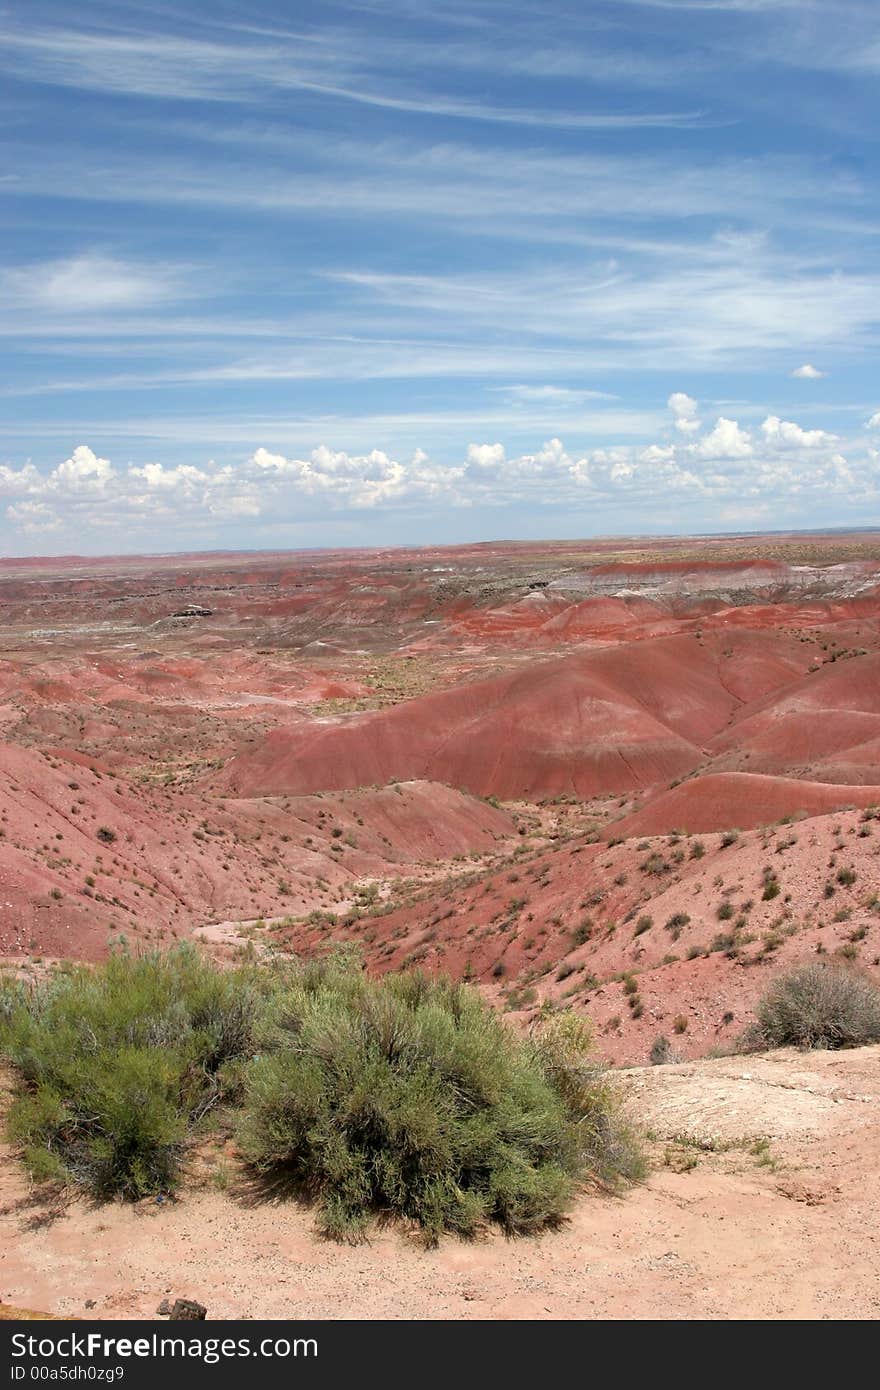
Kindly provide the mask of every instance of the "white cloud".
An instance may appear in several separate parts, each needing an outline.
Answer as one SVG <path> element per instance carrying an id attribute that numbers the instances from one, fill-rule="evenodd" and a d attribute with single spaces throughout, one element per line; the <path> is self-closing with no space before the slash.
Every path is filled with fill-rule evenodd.
<path id="1" fill-rule="evenodd" d="M 410 66 L 425 67 L 425 47 L 396 38 L 394 50 L 379 41 L 366 44 L 354 34 L 314 31 L 305 44 L 299 35 L 274 31 L 270 42 L 246 41 L 240 32 L 235 43 L 189 39 L 175 35 L 83 32 L 58 27 L 25 29 L 4 33 L 2 42 L 11 49 L 17 69 L 43 83 L 107 93 L 188 100 L 253 103 L 255 92 L 302 90 L 310 95 L 399 111 L 531 127 L 614 130 L 649 127 L 689 127 L 702 124 L 702 111 L 618 112 L 524 108 L 496 105 L 439 90 L 432 93 L 422 81 L 415 90 L 399 80 Z"/>
<path id="2" fill-rule="evenodd" d="M 25 501 L 6 507 L 6 515 L 16 528 L 27 534 L 36 534 L 47 533 L 60 529 L 62 524 L 61 520 L 49 506 L 40 502 Z"/>
<path id="3" fill-rule="evenodd" d="M 505 394 L 512 401 L 545 403 L 556 406 L 564 406 L 568 404 L 576 404 L 590 400 L 615 400 L 620 398 L 611 393 L 593 390 L 561 387 L 547 384 L 534 386 L 519 384 L 495 387 L 489 389 Z"/>
<path id="4" fill-rule="evenodd" d="M 29 463 L 18 469 L 13 469 L 6 465 L 0 465 L 0 496 L 7 496 L 24 495 L 38 489 L 44 485 L 44 478 L 33 465 Z"/>
<path id="5" fill-rule="evenodd" d="M 791 372 L 790 377 L 797 379 L 804 379 L 813 380 L 825 377 L 827 374 L 809 363 L 806 363 Z"/>
<path id="6" fill-rule="evenodd" d="M 0 278 L 0 287 L 7 302 L 16 307 L 37 309 L 67 314 L 136 309 L 157 305 L 172 299 L 181 292 L 181 271 L 170 267 L 142 265 L 99 254 L 83 254 L 68 259 L 38 263 L 6 270 Z"/>
<path id="7" fill-rule="evenodd" d="M 812 430 L 805 430 L 793 422 L 781 420 L 779 417 L 771 415 L 764 420 L 760 428 L 766 440 L 781 447 L 804 448 L 812 449 L 833 444 L 837 436 L 818 429 Z"/>
<path id="8" fill-rule="evenodd" d="M 114 476 L 114 469 L 109 461 L 96 455 L 88 446 L 80 445 L 75 448 L 71 456 L 56 468 L 50 476 L 50 484 L 62 489 L 79 490 L 103 490 Z"/>
<path id="9" fill-rule="evenodd" d="M 697 417 L 698 402 L 684 392 L 675 392 L 669 396 L 667 404 L 673 415 L 675 427 L 679 432 L 686 434 L 695 433 L 700 427 L 700 421 Z"/>
<path id="10" fill-rule="evenodd" d="M 468 464 L 478 469 L 497 469 L 505 462 L 505 449 L 501 443 L 477 445 L 473 443 L 468 446 L 467 455 Z"/>
<path id="11" fill-rule="evenodd" d="M 133 479 L 142 478 L 148 489 L 155 489 L 165 491 L 175 491 L 182 488 L 189 490 L 196 485 L 205 484 L 209 481 L 209 474 L 191 465 L 179 465 L 173 468 L 165 468 L 161 463 L 149 463 L 141 467 L 133 467 L 129 469 L 129 477 Z"/>
<path id="12" fill-rule="evenodd" d="M 813 515 L 826 515 L 830 499 L 846 514 L 880 505 L 879 450 L 867 448 L 863 439 L 843 440 L 823 429 L 808 430 L 772 414 L 752 431 L 724 415 L 696 436 L 611 443 L 575 451 L 554 435 L 533 451 L 509 452 L 501 441 L 469 444 L 462 457 L 440 462 L 418 447 L 399 457 L 378 447 L 364 452 L 335 449 L 324 443 L 298 457 L 260 446 L 234 462 L 166 465 L 158 461 L 116 467 L 83 443 L 51 471 L 0 464 L 0 498 L 6 500 L 5 520 L 25 535 L 56 531 L 79 544 L 92 528 L 106 536 L 116 525 L 128 535 L 201 536 L 213 527 L 237 524 L 256 540 L 262 527 L 307 524 L 370 512 L 405 516 L 462 507 L 491 509 L 557 507 L 572 515 L 589 508 L 627 508 L 626 515 L 673 516 L 672 507 L 702 508 L 705 520 L 730 508 L 758 509 L 772 504 L 779 516 L 809 504 Z M 689 420 L 696 403 L 689 397 L 678 403 L 680 418 Z M 873 423 L 880 429 L 880 410 Z"/>
<path id="13" fill-rule="evenodd" d="M 687 446 L 687 452 L 695 457 L 711 460 L 737 459 L 749 457 L 753 452 L 751 438 L 748 432 L 740 428 L 737 422 L 723 417 L 718 418 L 712 431 L 697 442 Z"/>
<path id="14" fill-rule="evenodd" d="M 871 416 L 866 423 L 866 428 L 873 430 L 874 429 L 880 429 L 880 410 Z"/>

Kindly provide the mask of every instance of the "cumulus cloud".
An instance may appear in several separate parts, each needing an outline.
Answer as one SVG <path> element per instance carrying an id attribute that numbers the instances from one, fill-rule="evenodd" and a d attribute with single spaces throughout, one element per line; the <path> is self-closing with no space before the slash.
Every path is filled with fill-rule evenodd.
<path id="1" fill-rule="evenodd" d="M 825 377 L 827 374 L 809 363 L 805 363 L 791 372 L 790 377 L 797 379 L 802 379 L 813 380 Z"/>
<path id="2" fill-rule="evenodd" d="M 866 428 L 871 429 L 880 429 L 880 410 L 871 416 L 866 423 Z"/>
<path id="3" fill-rule="evenodd" d="M 753 452 L 751 437 L 748 432 L 740 428 L 737 422 L 723 417 L 718 418 L 713 429 L 699 441 L 686 447 L 688 452 L 693 457 L 710 460 L 740 459 L 751 456 Z"/>
<path id="4" fill-rule="evenodd" d="M 300 496 L 311 498 L 325 498 L 334 505 L 347 505 L 357 509 L 374 507 L 410 496 L 431 496 L 451 487 L 464 471 L 462 466 L 452 468 L 435 465 L 425 451 L 416 448 L 407 464 L 393 459 L 384 451 L 376 449 L 360 456 L 320 445 L 305 459 L 289 458 L 260 447 L 252 455 L 250 463 L 259 475 L 287 481 L 295 486 Z M 503 446 L 470 446 L 476 452 L 472 460 L 488 467 L 504 458 Z"/>
<path id="5" fill-rule="evenodd" d="M 505 462 L 505 449 L 501 443 L 489 444 L 473 444 L 468 445 L 467 456 L 468 464 L 478 469 L 497 469 Z"/>
<path id="6" fill-rule="evenodd" d="M 114 478 L 114 469 L 109 461 L 96 455 L 88 446 L 82 445 L 76 447 L 70 457 L 56 468 L 50 476 L 50 481 L 58 488 L 101 490 Z"/>
<path id="7" fill-rule="evenodd" d="M 190 465 L 179 465 L 173 468 L 166 468 L 160 463 L 149 463 L 141 467 L 130 467 L 128 476 L 132 479 L 142 479 L 147 488 L 171 492 L 181 489 L 189 489 L 208 483 L 210 475 L 202 470 Z"/>
<path id="8" fill-rule="evenodd" d="M 683 392 L 675 392 L 669 396 L 667 403 L 673 415 L 675 427 L 680 433 L 692 434 L 699 430 L 701 422 L 697 417 L 697 401 Z"/>
<path id="9" fill-rule="evenodd" d="M 781 420 L 779 417 L 771 415 L 764 420 L 760 428 L 767 441 L 782 447 L 805 448 L 811 449 L 833 444 L 837 436 L 818 429 L 812 430 L 805 430 L 793 422 Z"/>
<path id="10" fill-rule="evenodd" d="M 29 463 L 18 469 L 13 469 L 6 465 L 0 465 L 0 496 L 7 496 L 24 495 L 43 486 L 45 481 L 43 477 L 33 465 Z"/>
<path id="11" fill-rule="evenodd" d="M 879 451 L 820 429 L 806 429 L 777 415 L 768 415 L 756 429 L 721 415 L 711 427 L 659 439 L 574 450 L 554 435 L 532 451 L 513 453 L 500 441 L 471 443 L 460 458 L 437 462 L 421 447 L 400 458 L 378 447 L 358 454 L 322 444 L 300 457 L 260 446 L 234 462 L 114 464 L 84 443 L 49 471 L 41 472 L 32 463 L 0 465 L 0 498 L 6 521 L 25 535 L 62 531 L 78 542 L 92 527 L 108 534 L 114 526 L 126 528 L 126 535 L 198 535 L 223 525 L 245 527 L 256 541 L 261 527 L 316 522 L 341 515 L 377 512 L 406 515 L 446 508 L 557 507 L 575 514 L 586 507 L 621 506 L 634 516 L 667 514 L 671 498 L 677 507 L 693 503 L 720 517 L 726 508 L 784 509 L 809 498 L 814 512 L 835 496 L 844 510 L 880 504 Z M 689 396 L 672 407 L 674 418 L 694 422 L 696 404 Z M 868 422 L 880 430 L 880 410 Z"/>

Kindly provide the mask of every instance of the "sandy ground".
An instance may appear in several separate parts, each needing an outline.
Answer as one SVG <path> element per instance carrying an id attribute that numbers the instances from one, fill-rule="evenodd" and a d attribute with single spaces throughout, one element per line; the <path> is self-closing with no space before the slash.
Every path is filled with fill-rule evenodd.
<path id="1" fill-rule="evenodd" d="M 309 1213 L 289 1204 L 254 1204 L 214 1183 L 186 1191 L 176 1202 L 94 1207 L 79 1200 L 55 1209 L 34 1197 L 8 1150 L 0 1168 L 0 1302 L 69 1316 L 119 1318 L 154 1315 L 163 1296 L 193 1296 L 207 1305 L 210 1317 L 405 1319 L 871 1319 L 880 1314 L 880 1047 L 839 1054 L 785 1052 L 622 1072 L 634 1111 L 649 1125 L 654 1166 L 650 1180 L 625 1198 L 585 1197 L 563 1231 L 537 1239 L 507 1240 L 497 1235 L 473 1244 L 446 1239 L 435 1252 L 423 1252 L 398 1229 L 381 1230 L 369 1244 L 349 1249 L 317 1241 Z"/>

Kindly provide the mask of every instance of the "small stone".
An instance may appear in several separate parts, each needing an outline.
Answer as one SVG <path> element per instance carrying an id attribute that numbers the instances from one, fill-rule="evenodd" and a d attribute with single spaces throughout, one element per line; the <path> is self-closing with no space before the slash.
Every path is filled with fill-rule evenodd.
<path id="1" fill-rule="evenodd" d="M 205 1320 L 207 1313 L 205 1306 L 193 1300 L 177 1298 L 171 1309 L 170 1320 Z"/>

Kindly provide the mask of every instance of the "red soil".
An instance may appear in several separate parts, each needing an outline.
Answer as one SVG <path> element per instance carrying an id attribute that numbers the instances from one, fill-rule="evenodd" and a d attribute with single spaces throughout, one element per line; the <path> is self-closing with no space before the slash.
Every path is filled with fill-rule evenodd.
<path id="1" fill-rule="evenodd" d="M 655 1035 L 686 1019 L 675 1046 L 690 1056 L 737 1032 L 776 964 L 839 948 L 871 969 L 880 952 L 874 822 L 836 808 L 880 802 L 880 549 L 876 537 L 779 537 L 475 546 L 406 550 L 0 562 L 0 955 L 101 956 L 119 930 L 143 945 L 197 933 L 220 951 L 249 938 L 310 951 L 342 938 L 360 941 L 371 969 L 411 963 L 473 975 L 491 996 L 524 1018 L 546 998 L 571 1004 L 596 1020 L 600 1048 L 615 1059 L 643 1059 Z M 635 971 L 640 1012 L 628 1005 L 620 971 Z M 773 833 L 750 828 L 802 814 L 810 818 Z M 702 859 L 690 839 L 668 839 L 675 827 L 705 836 Z M 767 868 L 780 871 L 780 894 L 763 898 Z M 284 927 L 236 928 L 260 918 L 293 919 Z M 734 825 L 743 833 L 726 849 L 717 833 Z M 177 617 L 190 603 L 211 610 L 206 617 Z M 837 883 L 838 867 L 853 867 L 855 886 Z M 517 803 L 499 811 L 479 796 Z M 734 912 L 719 918 L 726 891 Z"/>
<path id="2" fill-rule="evenodd" d="M 216 919 L 248 919 L 334 907 L 351 881 L 395 875 L 408 868 L 493 849 L 511 835 L 514 826 L 504 813 L 447 787 L 416 783 L 337 796 L 294 798 L 279 804 L 240 800 L 210 805 L 191 795 L 147 786 L 129 787 L 114 775 L 0 743 L 0 776 L 3 788 L 0 834 L 0 955 L 27 953 L 92 958 L 106 953 L 109 934 L 122 931 L 132 939 L 151 940 L 187 935 L 197 926 Z M 100 829 L 110 830 L 113 840 L 101 841 Z"/>
<path id="3" fill-rule="evenodd" d="M 795 961 L 859 944 L 856 952 L 868 963 L 880 960 L 880 861 L 871 822 L 850 811 L 759 831 L 742 832 L 729 845 L 721 835 L 628 838 L 610 846 L 576 836 L 559 846 L 477 874 L 389 913 L 372 914 L 334 927 L 334 936 L 359 942 L 369 966 L 381 972 L 413 965 L 474 978 L 503 1006 L 531 1014 L 546 998 L 584 1010 L 594 1022 L 601 1051 L 618 1062 L 643 1062 L 657 1033 L 669 1034 L 681 1056 L 698 1056 L 741 1033 L 770 976 Z M 327 940 L 327 925 L 302 923 L 277 934 L 300 950 L 315 950 Z M 856 868 L 853 884 L 837 882 L 837 867 Z M 779 891 L 765 898 L 767 871 L 779 878 Z M 626 993 L 622 972 L 631 974 L 635 995 Z M 728 901 L 733 911 L 722 917 L 718 911 Z M 631 996 L 641 1005 L 638 1013 L 629 1004 Z M 625 820 L 613 828 L 627 833 Z"/>
<path id="4" fill-rule="evenodd" d="M 772 824 L 789 817 L 811 817 L 837 810 L 880 806 L 880 786 L 840 786 L 811 781 L 744 773 L 706 774 L 660 794 L 640 810 L 611 825 L 606 833 L 608 837 L 637 837 L 667 833 L 674 827 L 686 832 L 717 831 L 732 827 L 747 828 Z"/>
<path id="5" fill-rule="evenodd" d="M 586 652 L 417 699 L 371 716 L 272 732 L 260 745 L 233 760 L 220 785 L 252 796 L 383 783 L 393 777 L 418 777 L 447 782 L 484 796 L 541 798 L 566 793 L 588 797 L 652 786 L 691 771 L 700 762 L 702 746 L 728 723 L 742 701 L 776 688 L 803 672 L 809 659 L 799 643 L 769 633 L 738 633 L 730 637 L 729 656 L 721 657 L 719 637 L 674 636 Z"/>

